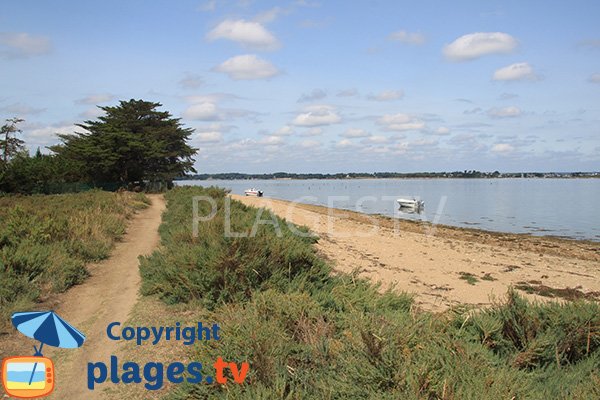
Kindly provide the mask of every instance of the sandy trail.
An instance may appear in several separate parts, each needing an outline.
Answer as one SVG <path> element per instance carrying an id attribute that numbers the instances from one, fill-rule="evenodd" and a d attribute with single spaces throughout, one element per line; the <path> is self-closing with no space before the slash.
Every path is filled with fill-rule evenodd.
<path id="1" fill-rule="evenodd" d="M 336 270 L 348 272 L 358 269 L 362 276 L 381 283 L 383 288 L 393 285 L 399 290 L 415 293 L 417 304 L 427 310 L 442 311 L 453 305 L 460 304 L 489 305 L 493 296 L 502 297 L 510 286 L 524 282 L 556 288 L 576 288 L 583 293 L 600 292 L 600 245 L 563 240 L 527 237 L 522 235 L 494 234 L 481 231 L 441 227 L 430 230 L 411 224 L 401 223 L 401 229 L 394 229 L 389 218 L 372 216 L 315 206 L 296 204 L 280 200 L 232 195 L 233 198 L 249 205 L 269 208 L 279 216 L 299 225 L 304 225 L 320 236 L 317 249 L 332 261 Z M 464 279 L 464 273 L 472 274 L 477 281 L 471 284 Z M 532 298 L 547 299 L 536 295 L 527 295 Z"/>
<path id="2" fill-rule="evenodd" d="M 106 328 L 109 323 L 115 321 L 125 321 L 137 300 L 140 283 L 138 256 L 149 254 L 159 243 L 158 228 L 165 205 L 162 195 L 150 195 L 152 205 L 135 216 L 130 222 L 126 233 L 120 242 L 117 242 L 109 258 L 99 263 L 87 266 L 91 275 L 83 284 L 75 286 L 58 298 L 58 303 L 54 310 L 77 328 L 86 334 L 86 341 L 82 348 L 74 350 L 67 350 L 44 347 L 44 355 L 52 359 L 56 369 L 56 382 L 55 391 L 47 398 L 54 399 L 89 399 L 102 398 L 102 390 L 91 391 L 87 389 L 87 363 L 101 361 L 108 364 L 112 354 L 118 355 L 120 342 L 109 340 L 106 335 Z"/>

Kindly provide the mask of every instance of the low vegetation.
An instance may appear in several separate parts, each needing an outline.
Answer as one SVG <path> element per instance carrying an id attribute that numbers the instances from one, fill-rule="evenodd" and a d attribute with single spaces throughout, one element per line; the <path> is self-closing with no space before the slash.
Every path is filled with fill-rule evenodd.
<path id="1" fill-rule="evenodd" d="M 127 219 L 135 209 L 146 207 L 149 201 L 143 194 L 115 193 L 91 191 L 86 193 L 57 195 L 13 196 L 0 196 L 0 322 L 0 330 L 4 330 L 10 320 L 9 316 L 13 311 L 31 309 L 33 303 L 42 300 L 52 293 L 61 292 L 84 280 L 87 275 L 85 264 L 92 261 L 100 260 L 107 257 L 115 241 L 124 233 Z"/>
<path id="2" fill-rule="evenodd" d="M 224 205 L 226 192 L 215 188 L 178 188 L 166 194 L 168 208 L 161 227 L 162 248 L 140 262 L 144 294 L 158 296 L 170 304 L 187 302 L 188 306 L 202 308 L 203 321 L 215 321 L 221 325 L 221 341 L 200 342 L 193 348 L 191 358 L 205 363 L 205 374 L 215 376 L 209 364 L 219 357 L 232 361 L 252 363 L 246 385 L 179 385 L 166 395 L 171 399 L 475 399 L 577 399 L 600 398 L 600 306 L 593 302 L 579 301 L 567 303 L 531 304 L 511 290 L 505 300 L 481 312 L 459 307 L 439 315 L 416 310 L 409 295 L 390 292 L 380 293 L 377 287 L 354 276 L 332 274 L 328 265 L 315 254 L 312 238 L 293 235 L 282 220 L 272 217 L 280 224 L 281 236 L 272 224 L 259 224 L 255 238 L 224 238 Z M 198 237 L 192 236 L 192 196 L 209 195 L 217 201 L 219 211 L 211 221 L 200 223 Z M 231 201 L 232 231 L 250 233 L 259 211 Z M 208 215 L 209 205 L 200 203 L 200 215 Z M 260 219 L 271 220 L 264 211 Z"/>

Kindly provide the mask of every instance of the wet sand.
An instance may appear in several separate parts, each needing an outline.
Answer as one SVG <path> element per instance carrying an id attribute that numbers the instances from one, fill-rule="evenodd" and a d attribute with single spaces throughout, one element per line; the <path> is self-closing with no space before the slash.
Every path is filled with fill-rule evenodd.
<path id="1" fill-rule="evenodd" d="M 381 284 L 382 291 L 392 286 L 396 290 L 415 294 L 417 304 L 425 310 L 442 311 L 459 304 L 482 306 L 489 305 L 496 298 L 504 296 L 510 286 L 519 287 L 524 295 L 532 299 L 542 300 L 584 297 L 590 299 L 600 298 L 600 243 L 548 237 L 538 237 L 522 234 L 509 234 L 401 220 L 318 206 L 294 203 L 282 200 L 231 195 L 231 197 L 248 205 L 267 208 L 294 224 L 306 226 L 319 237 L 316 249 L 330 261 L 335 270 L 348 273 L 358 271 L 359 275 Z M 269 218 L 263 214 L 262 220 Z"/>

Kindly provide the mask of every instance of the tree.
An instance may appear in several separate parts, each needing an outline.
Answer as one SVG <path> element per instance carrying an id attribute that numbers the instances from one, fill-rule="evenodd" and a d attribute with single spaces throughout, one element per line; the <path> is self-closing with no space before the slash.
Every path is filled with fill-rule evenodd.
<path id="1" fill-rule="evenodd" d="M 162 104 L 132 99 L 128 101 L 122 101 L 116 106 L 99 107 L 106 113 L 95 121 L 89 120 L 77 125 L 84 131 L 71 134 L 59 134 L 61 144 L 49 148 L 58 155 L 76 164 L 89 180 L 96 183 L 117 182 L 124 184 L 141 181 L 169 181 L 188 172 L 196 172 L 193 168 L 193 156 L 198 151 L 187 144 L 193 129 L 183 127 L 179 119 L 173 117 L 167 112 L 157 110 Z"/>
<path id="2" fill-rule="evenodd" d="M 4 167 L 6 167 L 11 158 L 24 150 L 24 141 L 16 137 L 16 133 L 21 133 L 21 130 L 17 128 L 17 124 L 24 121 L 23 119 L 15 118 L 5 120 L 7 123 L 0 128 L 0 149 L 2 152 L 2 162 Z"/>

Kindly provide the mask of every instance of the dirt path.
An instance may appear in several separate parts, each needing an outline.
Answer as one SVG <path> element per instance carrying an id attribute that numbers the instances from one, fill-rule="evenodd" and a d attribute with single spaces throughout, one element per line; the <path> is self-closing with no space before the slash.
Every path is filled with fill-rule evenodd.
<path id="1" fill-rule="evenodd" d="M 441 311 L 458 303 L 488 305 L 492 296 L 504 296 L 509 286 L 522 285 L 533 292 L 557 288 L 563 297 L 589 295 L 597 298 L 600 294 L 600 244 L 530 237 L 521 235 L 502 235 L 480 231 L 441 227 L 430 230 L 416 224 L 402 224 L 396 230 L 391 219 L 320 207 L 291 203 L 286 201 L 233 195 L 232 197 L 249 205 L 270 208 L 279 216 L 299 225 L 307 226 L 320 237 L 316 248 L 333 262 L 334 268 L 344 272 L 360 271 L 360 275 L 381 283 L 384 288 L 394 285 L 399 290 L 415 293 L 417 303 L 426 310 Z M 548 299 L 537 295 L 527 295 L 532 298 Z"/>
<path id="2" fill-rule="evenodd" d="M 87 335 L 86 342 L 81 349 L 71 350 L 57 349 L 48 347 L 44 349 L 44 355 L 53 359 L 56 369 L 56 385 L 54 393 L 48 399 L 93 399 L 102 397 L 102 390 L 88 391 L 87 386 L 87 363 L 101 361 L 108 364 L 112 354 L 118 355 L 120 342 L 109 340 L 106 335 L 106 328 L 109 323 L 115 321 L 125 321 L 137 300 L 140 282 L 138 266 L 138 256 L 148 254 L 159 244 L 158 228 L 165 205 L 162 195 L 151 195 L 152 205 L 135 216 L 129 225 L 127 231 L 122 240 L 116 244 L 109 259 L 87 267 L 92 275 L 82 284 L 74 287 L 60 297 L 55 311 Z"/>

